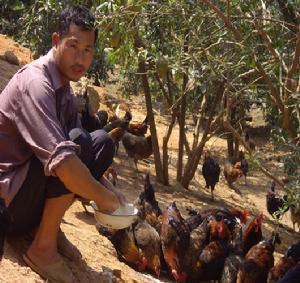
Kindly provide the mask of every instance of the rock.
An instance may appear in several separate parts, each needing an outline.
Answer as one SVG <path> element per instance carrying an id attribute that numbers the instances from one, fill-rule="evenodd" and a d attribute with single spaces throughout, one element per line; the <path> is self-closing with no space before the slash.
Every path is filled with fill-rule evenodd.
<path id="1" fill-rule="evenodd" d="M 19 66 L 20 64 L 18 57 L 11 51 L 9 50 L 5 52 L 4 55 L 6 61 L 14 65 L 15 65 Z"/>

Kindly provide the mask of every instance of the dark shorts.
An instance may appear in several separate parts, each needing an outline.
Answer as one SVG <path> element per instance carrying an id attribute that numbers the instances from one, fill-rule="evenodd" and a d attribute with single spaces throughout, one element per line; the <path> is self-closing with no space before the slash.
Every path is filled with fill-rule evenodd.
<path id="1" fill-rule="evenodd" d="M 39 225 L 42 215 L 46 199 L 58 197 L 67 194 L 71 193 L 57 177 L 49 176 L 45 176 L 42 163 L 34 156 L 31 161 L 27 176 L 22 186 L 17 194 L 10 204 L 8 208 L 12 216 L 13 220 L 10 230 L 11 233 L 16 234 L 20 234 L 28 232 Z M 113 141 L 105 131 L 99 130 L 89 133 L 81 129 L 76 128 L 70 131 L 69 135 L 71 140 L 81 145 L 81 150 L 79 157 L 86 165 L 89 169 L 92 175 L 98 180 L 112 163 L 115 150 L 115 146 Z"/>

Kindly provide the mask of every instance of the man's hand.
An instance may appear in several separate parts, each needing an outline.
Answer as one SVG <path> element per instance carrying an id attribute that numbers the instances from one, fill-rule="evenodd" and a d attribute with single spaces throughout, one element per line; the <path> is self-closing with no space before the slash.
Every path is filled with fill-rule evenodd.
<path id="1" fill-rule="evenodd" d="M 108 189 L 113 192 L 118 199 L 120 203 L 121 206 L 127 204 L 125 203 L 129 203 L 128 202 L 126 198 L 125 195 L 115 188 L 113 185 L 106 177 L 102 176 L 100 179 L 100 183 Z"/>

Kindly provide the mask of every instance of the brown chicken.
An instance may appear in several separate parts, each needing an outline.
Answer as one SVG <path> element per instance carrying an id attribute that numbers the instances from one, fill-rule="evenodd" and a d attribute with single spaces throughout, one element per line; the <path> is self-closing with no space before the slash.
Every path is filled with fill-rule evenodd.
<path id="1" fill-rule="evenodd" d="M 243 173 L 241 169 L 241 165 L 238 163 L 237 163 L 234 165 L 233 165 L 227 160 L 226 159 L 224 166 L 224 175 L 226 180 L 231 188 L 233 188 L 237 193 L 241 194 L 241 192 L 237 189 L 232 186 L 233 183 L 243 175 Z"/>
<path id="2" fill-rule="evenodd" d="M 146 132 L 147 134 L 148 126 L 148 115 L 147 115 L 142 123 L 129 123 L 127 131 L 132 134 L 138 136 L 145 136 Z"/>
<path id="3" fill-rule="evenodd" d="M 186 251 L 189 246 L 190 236 L 190 232 L 174 201 L 163 213 L 162 224 L 160 235 L 163 255 L 166 262 L 169 268 L 170 272 L 177 282 L 185 282 L 187 276 L 183 269 L 183 263 L 184 255 Z"/>
<path id="4" fill-rule="evenodd" d="M 129 157 L 133 158 L 137 170 L 138 170 L 137 165 L 138 160 L 140 160 L 148 158 L 153 153 L 153 149 L 152 144 L 151 135 L 146 137 L 136 136 L 130 133 L 126 132 L 123 136 L 122 141 L 124 147 Z"/>
<path id="5" fill-rule="evenodd" d="M 262 232 L 261 227 L 263 219 L 263 213 L 260 213 L 249 222 L 245 229 L 244 233 L 243 233 L 244 253 L 245 254 L 248 252 L 250 248 L 258 243 L 262 240 Z"/>
<path id="6" fill-rule="evenodd" d="M 250 249 L 246 255 L 244 260 L 239 270 L 236 283 L 266 283 L 269 270 L 273 267 L 274 263 L 274 258 L 273 254 L 275 247 L 276 243 L 280 244 L 280 240 L 278 234 L 273 233 L 270 239 L 262 241 L 255 245 Z"/>
<path id="7" fill-rule="evenodd" d="M 207 245 L 205 247 L 202 251 L 199 257 L 199 264 L 202 268 L 202 272 L 200 278 L 201 280 L 205 281 L 214 280 L 218 280 L 220 279 L 225 260 L 228 254 L 229 250 L 229 241 L 231 237 L 230 232 L 223 219 L 221 222 L 217 222 L 218 239 L 212 241 Z"/>
<path id="8" fill-rule="evenodd" d="M 280 214 L 276 214 L 284 205 L 284 198 L 286 198 L 286 196 L 282 197 L 277 193 L 275 191 L 275 185 L 276 185 L 275 181 L 272 181 L 271 188 L 267 191 L 266 198 L 266 202 L 267 210 L 272 217 L 275 218 L 279 219 L 280 218 Z M 288 209 L 288 206 L 285 210 L 285 213 Z"/>
<path id="9" fill-rule="evenodd" d="M 151 270 L 155 272 L 158 278 L 159 277 L 161 269 L 160 256 L 161 258 L 161 249 L 160 238 L 158 232 L 150 224 L 145 221 L 141 221 L 134 228 L 134 234 L 136 241 L 137 245 L 140 249 L 145 259 L 147 267 Z"/>
<path id="10" fill-rule="evenodd" d="M 300 260 L 300 241 L 297 242 L 297 243 L 290 246 L 284 256 L 280 258 L 278 262 L 275 265 L 270 271 L 268 275 L 268 283 L 274 283 L 284 276 L 286 272 L 297 264 Z"/>
<path id="11" fill-rule="evenodd" d="M 142 220 L 146 220 L 150 225 L 156 229 L 158 233 L 160 233 L 162 217 L 162 212 L 157 201 L 155 197 L 155 191 L 153 186 L 150 182 L 150 178 L 149 174 L 146 174 L 144 187 L 144 191 L 140 193 L 139 197 L 136 199 L 134 203 L 138 210 L 138 215 Z"/>
<path id="12" fill-rule="evenodd" d="M 125 229 L 117 230 L 108 229 L 98 224 L 96 227 L 99 233 L 104 236 L 108 238 L 112 243 L 120 259 L 137 270 L 141 271 L 145 270 L 147 265 L 147 261 L 142 252 L 137 245 L 132 225 Z"/>

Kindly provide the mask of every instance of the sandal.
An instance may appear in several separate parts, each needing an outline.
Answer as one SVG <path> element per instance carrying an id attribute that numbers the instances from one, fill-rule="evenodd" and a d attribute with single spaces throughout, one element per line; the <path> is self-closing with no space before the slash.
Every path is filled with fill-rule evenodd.
<path id="1" fill-rule="evenodd" d="M 34 271 L 39 274 L 42 278 L 51 280 L 55 282 L 66 283 L 71 283 L 75 282 L 75 279 L 72 272 L 65 262 L 62 259 L 52 264 L 41 267 L 32 262 L 32 261 L 28 256 L 26 253 L 23 255 L 23 259 L 28 266 Z"/>

